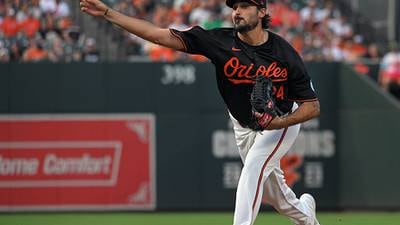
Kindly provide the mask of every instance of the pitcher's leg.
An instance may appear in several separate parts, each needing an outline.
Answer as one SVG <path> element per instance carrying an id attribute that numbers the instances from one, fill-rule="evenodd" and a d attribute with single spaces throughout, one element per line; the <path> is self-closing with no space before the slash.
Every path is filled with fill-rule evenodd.
<path id="1" fill-rule="evenodd" d="M 286 183 L 284 178 L 283 171 L 277 166 L 269 175 L 266 180 L 264 192 L 266 198 L 268 203 L 272 205 L 279 213 L 288 216 L 295 224 L 302 225 L 314 225 L 319 224 L 315 217 L 315 201 L 314 204 L 314 210 L 311 205 L 311 200 L 306 198 L 302 198 L 298 199 L 295 194 L 292 190 Z"/>
<path id="2" fill-rule="evenodd" d="M 254 221 L 259 209 L 261 201 L 263 189 L 263 185 L 260 185 L 265 181 L 266 177 L 263 173 L 256 173 L 253 171 L 260 171 L 262 167 L 262 162 L 248 161 L 253 163 L 247 164 L 243 167 L 238 186 L 236 194 L 236 200 L 234 218 L 234 225 L 251 225 Z"/>
<path id="3" fill-rule="evenodd" d="M 274 131 L 264 132 L 264 134 L 258 134 L 244 161 L 244 166 L 239 181 L 236 196 L 236 204 L 234 218 L 234 225 L 249 225 L 253 224 L 258 212 L 261 202 L 263 190 L 263 184 L 271 171 L 273 170 L 274 166 L 287 151 L 287 146 L 284 142 L 288 129 L 283 129 Z"/>
<path id="4" fill-rule="evenodd" d="M 277 167 L 269 176 L 266 180 L 264 192 L 266 198 L 268 203 L 274 207 L 279 213 L 287 216 L 293 221 L 297 224 L 304 224 L 307 219 L 309 215 L 305 207 L 302 203 L 296 196 L 294 192 L 288 187 L 284 179 L 283 172 Z"/>

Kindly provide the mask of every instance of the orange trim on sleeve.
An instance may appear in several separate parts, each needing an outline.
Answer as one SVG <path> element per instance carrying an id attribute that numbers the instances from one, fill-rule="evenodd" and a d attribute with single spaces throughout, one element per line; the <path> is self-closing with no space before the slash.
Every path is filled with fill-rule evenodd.
<path id="1" fill-rule="evenodd" d="M 184 48 L 184 52 L 187 52 L 188 50 L 187 46 L 185 42 L 181 36 L 179 34 L 175 33 L 173 29 L 169 29 L 171 34 L 175 37 L 179 39 L 181 42 Z"/>
<path id="2" fill-rule="evenodd" d="M 317 99 L 319 98 L 315 98 L 313 99 L 308 99 L 300 100 L 292 99 L 288 99 L 289 101 L 298 102 L 311 102 L 319 100 Z"/>

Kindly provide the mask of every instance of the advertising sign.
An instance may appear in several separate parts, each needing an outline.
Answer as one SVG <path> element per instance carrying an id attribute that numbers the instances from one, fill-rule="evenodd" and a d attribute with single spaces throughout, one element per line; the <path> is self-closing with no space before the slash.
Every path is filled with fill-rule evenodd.
<path id="1" fill-rule="evenodd" d="M 155 208 L 155 141 L 154 118 L 151 114 L 114 114 L 100 115 L 94 114 L 72 115 L 36 115 L 4 116 L 0 117 L 0 211 L 31 210 L 76 210 L 83 209 L 87 210 L 128 209 L 150 210 Z"/>

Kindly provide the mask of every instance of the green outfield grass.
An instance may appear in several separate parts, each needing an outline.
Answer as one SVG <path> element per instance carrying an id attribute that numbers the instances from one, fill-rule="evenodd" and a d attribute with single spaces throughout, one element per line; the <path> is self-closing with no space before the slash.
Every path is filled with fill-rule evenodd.
<path id="1" fill-rule="evenodd" d="M 0 214 L 0 225 L 232 225 L 232 213 L 207 213 L 203 212 L 199 213 L 139 213 L 133 212 L 131 213 L 30 213 Z M 318 217 L 322 225 L 400 225 L 400 213 L 373 213 L 375 212 L 349 213 L 319 213 Z M 291 225 L 292 223 L 286 218 L 278 214 L 269 212 L 259 214 L 255 225 Z"/>

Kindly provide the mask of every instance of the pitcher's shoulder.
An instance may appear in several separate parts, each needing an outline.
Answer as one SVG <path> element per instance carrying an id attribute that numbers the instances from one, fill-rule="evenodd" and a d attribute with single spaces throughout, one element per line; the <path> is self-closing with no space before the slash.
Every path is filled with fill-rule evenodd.
<path id="1" fill-rule="evenodd" d="M 234 37 L 234 30 L 235 29 L 231 28 L 226 27 L 228 28 L 222 27 L 224 28 L 218 28 L 210 29 L 207 31 L 217 36 L 229 36 Z"/>

